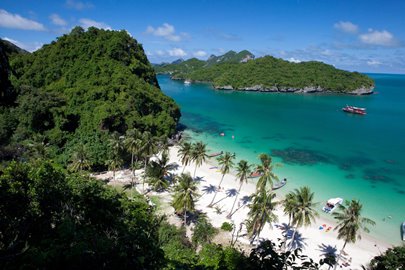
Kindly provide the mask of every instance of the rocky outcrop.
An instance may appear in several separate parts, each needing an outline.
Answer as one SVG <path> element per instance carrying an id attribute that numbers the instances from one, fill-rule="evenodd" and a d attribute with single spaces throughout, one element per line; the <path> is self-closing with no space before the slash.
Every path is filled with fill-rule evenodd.
<path id="1" fill-rule="evenodd" d="M 215 89 L 222 90 L 231 90 L 246 91 L 267 92 L 271 92 L 294 93 L 319 93 L 323 92 L 327 93 L 334 92 L 339 92 L 337 91 L 332 91 L 329 89 L 325 89 L 319 86 L 315 87 L 316 86 L 310 86 L 302 88 L 286 87 L 279 87 L 275 86 L 269 87 L 265 87 L 262 85 L 256 85 L 248 87 L 239 88 L 235 89 L 230 85 L 226 85 L 222 86 L 214 86 Z M 341 91 L 341 93 L 356 95 L 368 95 L 373 93 L 374 87 L 366 88 L 368 87 L 362 87 L 350 92 L 345 92 Z"/>

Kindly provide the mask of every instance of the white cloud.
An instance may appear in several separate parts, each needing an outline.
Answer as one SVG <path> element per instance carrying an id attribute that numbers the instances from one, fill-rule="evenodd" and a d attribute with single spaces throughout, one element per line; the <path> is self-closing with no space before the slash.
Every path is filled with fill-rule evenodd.
<path id="1" fill-rule="evenodd" d="M 92 8 L 93 6 L 94 5 L 88 2 L 84 2 L 72 0 L 67 0 L 65 4 L 67 8 L 75 9 L 80 11 L 86 9 Z"/>
<path id="2" fill-rule="evenodd" d="M 158 56 L 164 56 L 165 54 L 166 53 L 162 50 L 157 50 L 156 53 Z"/>
<path id="3" fill-rule="evenodd" d="M 44 26 L 40 23 L 23 17 L 18 14 L 13 14 L 6 11 L 7 10 L 0 9 L 0 27 L 10 28 L 15 29 L 29 30 L 44 31 L 46 30 Z"/>
<path id="4" fill-rule="evenodd" d="M 183 49 L 179 48 L 174 48 L 170 50 L 168 50 L 168 54 L 171 56 L 179 57 L 183 57 L 187 55 L 187 54 Z"/>
<path id="5" fill-rule="evenodd" d="M 54 25 L 62 26 L 66 26 L 67 24 L 68 23 L 57 14 L 53 14 L 49 16 L 49 17 Z"/>
<path id="6" fill-rule="evenodd" d="M 352 34 L 356 34 L 358 31 L 358 26 L 348 21 L 341 21 L 339 22 L 334 24 L 334 28 L 343 32 Z"/>
<path id="7" fill-rule="evenodd" d="M 192 54 L 196 57 L 205 57 L 207 54 L 208 53 L 202 50 L 199 50 L 195 52 Z"/>
<path id="8" fill-rule="evenodd" d="M 376 60 L 372 59 L 373 60 L 369 60 L 365 63 L 367 63 L 367 65 L 372 66 L 378 66 L 382 64 L 382 63 Z"/>
<path id="9" fill-rule="evenodd" d="M 28 44 L 6 37 L 1 38 L 4 40 L 6 40 L 27 51 L 32 52 L 37 50 L 41 48 L 43 44 L 43 43 L 38 42 L 26 43 Z"/>
<path id="10" fill-rule="evenodd" d="M 82 27 L 87 29 L 88 28 L 92 26 L 96 27 L 97 28 L 109 30 L 112 30 L 112 28 L 107 24 L 103 22 L 99 22 L 89 19 L 83 18 L 79 20 L 79 21 Z"/>
<path id="11" fill-rule="evenodd" d="M 187 37 L 188 36 L 186 33 L 182 33 L 182 36 L 175 33 L 175 29 L 174 26 L 167 23 L 164 23 L 163 25 L 156 28 L 152 27 L 153 26 L 148 26 L 145 32 L 147 34 L 151 34 L 155 36 L 162 37 L 170 41 L 174 41 L 177 42 L 181 40 L 183 35 L 183 37 Z"/>
<path id="12" fill-rule="evenodd" d="M 287 61 L 295 63 L 299 63 L 302 61 L 293 57 L 289 57 L 291 58 L 286 59 Z"/>
<path id="13" fill-rule="evenodd" d="M 369 32 L 364 34 L 361 34 L 359 37 L 362 42 L 366 44 L 371 45 L 385 46 L 390 47 L 398 45 L 398 42 L 391 33 L 385 30 L 381 31 L 370 29 L 369 28 Z"/>

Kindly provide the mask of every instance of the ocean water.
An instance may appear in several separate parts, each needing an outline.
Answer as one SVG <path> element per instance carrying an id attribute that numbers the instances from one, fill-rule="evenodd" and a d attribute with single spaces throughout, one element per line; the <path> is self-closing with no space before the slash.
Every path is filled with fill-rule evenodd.
<path id="1" fill-rule="evenodd" d="M 182 114 L 181 123 L 186 126 L 186 132 L 194 140 L 201 140 L 208 144 L 210 151 L 226 151 L 235 152 L 238 160 L 243 158 L 257 165 L 259 153 L 269 153 L 277 165 L 275 171 L 279 178 L 288 178 L 288 183 L 280 192 L 285 193 L 298 187 L 308 185 L 313 190 L 320 209 L 327 199 L 334 197 L 341 197 L 348 200 L 359 199 L 363 205 L 363 215 L 374 220 L 377 224 L 371 228 L 371 235 L 393 244 L 401 243 L 400 225 L 405 219 L 405 75 L 375 74 L 367 74 L 376 81 L 375 95 L 365 96 L 352 96 L 333 94 L 296 94 L 220 91 L 214 90 L 207 84 L 192 84 L 187 86 L 181 81 L 172 80 L 167 76 L 159 75 L 158 80 L 163 92 L 171 97 L 179 104 Z M 340 109 L 347 104 L 367 108 L 367 115 L 363 116 L 344 113 Z M 332 217 L 322 213 L 327 219 Z M 219 136 L 223 132 L 226 136 Z"/>

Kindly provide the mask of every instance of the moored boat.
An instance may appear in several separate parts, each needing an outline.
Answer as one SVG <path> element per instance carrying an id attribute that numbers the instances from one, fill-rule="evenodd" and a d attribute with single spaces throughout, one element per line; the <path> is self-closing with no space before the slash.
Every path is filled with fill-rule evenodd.
<path id="1" fill-rule="evenodd" d="M 249 176 L 248 178 L 256 178 L 261 176 L 263 174 L 257 171 L 254 172 L 252 172 Z"/>
<path id="2" fill-rule="evenodd" d="M 218 152 L 214 153 L 208 155 L 208 157 L 211 157 L 209 158 L 219 156 L 223 154 L 223 151 Z"/>
<path id="3" fill-rule="evenodd" d="M 185 80 L 184 83 L 186 85 L 190 85 L 191 83 L 191 81 L 189 80 Z"/>
<path id="4" fill-rule="evenodd" d="M 346 105 L 346 106 L 342 108 L 342 111 L 355 114 L 366 115 L 366 108 L 362 108 L 353 106 Z"/>
<path id="5" fill-rule="evenodd" d="M 328 213 L 332 213 L 339 205 L 343 203 L 343 199 L 341 198 L 330 198 L 322 209 L 324 212 Z"/>
<path id="6" fill-rule="evenodd" d="M 273 186 L 273 190 L 275 190 L 281 188 L 286 185 L 287 181 L 287 180 L 285 177 L 283 180 Z"/>

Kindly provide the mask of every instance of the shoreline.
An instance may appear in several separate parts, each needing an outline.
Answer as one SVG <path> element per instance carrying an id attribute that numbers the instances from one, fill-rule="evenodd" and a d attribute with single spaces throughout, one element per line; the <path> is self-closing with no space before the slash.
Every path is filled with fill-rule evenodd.
<path id="1" fill-rule="evenodd" d="M 215 158 L 211 158 L 202 164 L 197 170 L 196 176 L 199 180 L 198 188 L 200 196 L 196 204 L 196 209 L 205 213 L 214 227 L 220 228 L 223 222 L 232 222 L 237 229 L 246 220 L 249 209 L 247 205 L 239 204 L 235 204 L 238 209 L 230 220 L 226 217 L 234 201 L 234 197 L 227 197 L 224 191 L 230 189 L 237 189 L 239 185 L 233 171 L 225 176 L 222 184 L 223 190 L 217 194 L 216 201 L 222 199 L 218 206 L 222 213 L 219 214 L 215 208 L 208 208 L 207 206 L 215 195 L 205 192 L 205 187 L 212 185 L 217 186 L 222 176 L 218 169 L 217 163 Z M 302 253 L 310 257 L 316 262 L 323 258 L 327 250 L 334 250 L 335 254 L 339 254 L 340 250 L 343 246 L 343 241 L 337 239 L 337 232 L 332 229 L 337 225 L 332 221 L 321 216 L 316 218 L 316 221 L 308 227 L 299 228 L 296 235 L 302 245 Z M 346 257 L 347 261 L 351 258 L 350 269 L 359 269 L 374 257 L 393 246 L 387 243 L 364 233 L 362 233 L 362 239 L 353 244 L 348 243 L 345 250 L 348 255 Z M 278 222 L 273 223 L 272 229 L 267 223 L 259 237 L 269 239 L 277 243 L 278 238 L 283 239 L 282 233 L 284 227 L 288 222 L 288 218 L 278 206 L 275 213 L 279 218 Z M 179 220 L 173 215 L 174 209 L 170 206 L 171 196 L 171 192 L 165 192 L 161 193 L 151 192 L 150 194 L 159 197 L 161 201 L 165 202 L 164 212 L 173 224 L 179 225 Z M 184 168 L 177 156 L 178 146 L 170 146 L 169 151 L 170 163 L 176 163 L 180 166 L 171 173 L 180 174 Z M 243 185 L 238 200 L 244 196 L 248 196 L 255 192 L 255 183 L 253 179 L 248 179 L 248 183 Z M 117 179 L 116 183 L 123 183 L 130 180 L 131 174 L 129 170 L 124 170 L 117 174 Z M 246 237 L 240 237 L 236 245 L 249 246 L 249 239 Z M 185 173 L 189 172 L 192 176 L 196 165 L 192 164 L 185 167 Z M 229 242 L 232 236 L 231 232 L 221 232 L 221 235 L 225 236 L 225 242 Z M 282 199 L 283 193 L 278 190 L 276 192 L 278 201 Z M 325 223 L 326 227 L 321 230 L 318 228 Z M 138 170 L 137 175 L 139 176 L 142 170 Z M 328 227 L 332 227 L 329 231 L 325 231 Z M 95 178 L 104 178 L 100 175 Z M 137 188 L 142 189 L 140 184 Z M 325 266 L 320 269 L 327 269 Z M 245 232 L 244 228 L 241 233 Z"/>

